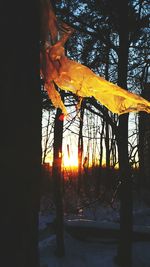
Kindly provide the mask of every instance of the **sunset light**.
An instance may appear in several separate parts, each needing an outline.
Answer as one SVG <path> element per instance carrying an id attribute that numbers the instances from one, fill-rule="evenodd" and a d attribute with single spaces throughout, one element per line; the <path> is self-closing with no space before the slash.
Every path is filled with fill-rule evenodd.
<path id="1" fill-rule="evenodd" d="M 37 0 L 29 1 L 2 1 L 1 10 L 1 58 L 0 87 L 1 103 L 0 107 L 1 135 L 0 141 L 1 157 L 0 161 L 1 187 L 1 252 L 0 267 L 136 267 L 150 267 L 150 32 L 149 23 L 150 15 L 149 0 Z"/>
<path id="2" fill-rule="evenodd" d="M 70 168 L 68 167 L 72 168 L 70 167 L 76 167 L 77 169 L 78 165 L 78 159 L 76 154 L 72 154 L 71 153 L 70 158 L 66 152 L 63 157 L 62 163 L 63 167 L 65 167 Z"/>
<path id="3" fill-rule="evenodd" d="M 71 155 L 69 155 L 67 150 L 65 148 L 62 155 L 62 167 L 67 168 L 77 168 L 78 166 L 78 157 L 76 152 L 76 148 L 73 154 L 72 152 Z M 53 163 L 53 156 L 51 152 L 50 154 L 48 154 L 46 158 L 45 163 L 48 163 L 51 167 Z"/>

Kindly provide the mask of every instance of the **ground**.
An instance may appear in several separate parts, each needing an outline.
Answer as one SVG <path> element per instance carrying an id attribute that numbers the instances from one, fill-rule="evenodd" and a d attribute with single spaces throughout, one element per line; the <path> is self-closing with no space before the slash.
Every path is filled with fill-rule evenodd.
<path id="1" fill-rule="evenodd" d="M 53 223 L 55 216 L 55 210 L 50 206 L 46 209 L 41 210 L 39 214 L 39 239 L 40 261 L 40 266 L 43 267 L 105 267 L 118 267 L 114 262 L 114 258 L 117 253 L 117 246 L 118 240 L 115 236 L 114 232 L 119 230 L 119 211 L 112 209 L 109 205 L 103 204 L 99 205 L 95 203 L 95 206 L 86 208 L 84 210 L 81 214 L 65 214 L 65 247 L 66 255 L 62 258 L 57 258 L 55 254 L 56 244 L 56 239 L 53 227 Z M 133 267 L 150 267 L 150 207 L 142 201 L 135 201 L 133 212 L 134 230 L 140 235 L 133 241 Z M 83 233 L 87 226 L 88 230 L 85 235 L 78 236 L 74 231 L 68 229 L 74 229 L 78 232 L 79 227 L 83 228 L 79 230 Z M 112 229 L 113 235 L 109 236 L 104 234 L 106 229 Z M 97 235 L 89 230 L 95 228 Z M 102 237 L 99 229 L 103 234 L 105 236 Z"/>

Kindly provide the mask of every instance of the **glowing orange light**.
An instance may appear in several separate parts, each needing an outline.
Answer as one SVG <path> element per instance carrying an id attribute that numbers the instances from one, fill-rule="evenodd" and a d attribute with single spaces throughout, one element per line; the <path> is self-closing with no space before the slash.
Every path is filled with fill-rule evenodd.
<path id="1" fill-rule="evenodd" d="M 71 167 L 76 168 L 78 167 L 78 159 L 76 155 L 77 154 L 71 154 L 69 158 L 67 153 L 65 153 L 63 157 L 63 166 L 69 168 L 73 168 Z"/>
<path id="2" fill-rule="evenodd" d="M 69 59 L 65 56 L 64 45 L 69 38 L 73 31 L 72 28 L 65 24 L 59 27 L 54 11 L 50 5 L 48 0 L 43 1 L 42 31 L 45 38 L 45 45 L 41 51 L 41 74 L 45 82 L 45 87 L 52 102 L 55 107 L 59 107 L 65 115 L 67 115 L 67 111 L 64 105 L 58 92 L 55 87 L 55 84 L 63 90 L 67 90 L 72 92 L 81 97 L 90 97 L 92 96 L 114 113 L 121 114 L 131 112 L 144 111 L 150 114 L 150 102 L 146 100 L 138 95 L 131 93 L 116 85 L 108 81 L 92 72 L 89 68 L 79 63 Z M 48 40 L 48 34 L 50 33 L 53 46 Z M 62 27 L 66 28 L 62 33 L 60 29 Z M 60 36 L 59 40 L 56 39 Z"/>
<path id="3" fill-rule="evenodd" d="M 77 62 L 71 60 L 66 57 L 64 53 L 64 49 L 60 42 L 55 45 L 49 49 L 49 54 L 48 61 L 51 61 L 52 65 L 52 69 L 49 65 L 49 71 L 46 73 L 45 80 L 48 81 L 52 78 L 54 82 L 51 90 L 52 96 L 51 100 L 52 100 L 54 105 L 61 108 L 64 114 L 66 114 L 66 110 L 62 102 L 58 97 L 53 99 L 53 95 L 57 92 L 54 86 L 55 82 L 60 89 L 70 91 L 81 97 L 90 97 L 92 96 L 105 106 L 111 111 L 120 115 L 121 114 L 131 112 L 144 111 L 150 113 L 150 102 L 146 100 L 140 96 L 127 91 L 123 89 L 117 85 L 112 83 L 97 75 L 85 66 Z M 52 84 L 52 80 L 45 86 L 47 87 Z M 53 74 L 53 73 L 57 71 L 57 75 Z"/>

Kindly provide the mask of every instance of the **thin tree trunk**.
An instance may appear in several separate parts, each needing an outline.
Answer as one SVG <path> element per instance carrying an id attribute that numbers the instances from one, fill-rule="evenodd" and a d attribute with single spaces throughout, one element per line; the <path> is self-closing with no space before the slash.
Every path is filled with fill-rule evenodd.
<path id="1" fill-rule="evenodd" d="M 110 157 L 109 142 L 109 125 L 107 120 L 106 119 L 105 126 L 105 139 L 106 155 L 106 170 L 108 170 L 110 166 Z M 109 80 L 109 47 L 106 52 L 106 63 L 105 72 L 105 76 L 106 80 Z M 109 111 L 106 108 L 107 112 Z M 109 39 L 109 36 L 108 37 Z"/>
<path id="2" fill-rule="evenodd" d="M 110 156 L 109 141 L 109 125 L 107 121 L 106 120 L 105 127 L 105 135 L 106 133 L 105 140 L 106 154 L 106 168 L 109 169 L 110 165 Z"/>
<path id="3" fill-rule="evenodd" d="M 51 115 L 49 110 L 48 113 L 49 111 L 48 116 L 48 118 L 46 128 L 46 133 L 44 146 L 43 157 L 42 162 L 44 165 L 45 161 L 47 154 L 48 147 L 49 135 L 49 131 L 50 117 Z"/>
<path id="4" fill-rule="evenodd" d="M 82 133 L 83 129 L 83 125 L 84 109 L 84 104 L 82 100 L 81 106 L 80 117 L 79 130 L 78 145 L 78 193 L 79 193 L 81 189 L 82 179 L 82 166 L 83 150 L 83 135 Z"/>
<path id="5" fill-rule="evenodd" d="M 102 172 L 102 168 L 103 152 L 103 144 L 104 128 L 104 121 L 103 119 L 101 126 L 102 128 L 100 134 L 100 153 L 99 157 L 100 155 L 99 166 L 99 172 L 97 176 L 96 187 L 96 191 L 97 191 L 96 193 L 98 198 L 100 191 L 101 182 Z"/>
<path id="6" fill-rule="evenodd" d="M 56 252 L 57 256 L 64 256 L 65 252 L 64 243 L 64 224 L 63 205 L 62 193 L 63 189 L 63 181 L 61 169 L 62 161 L 62 148 L 63 128 L 63 120 L 60 120 L 62 114 L 60 109 L 57 109 L 55 120 L 54 129 L 54 137 L 53 156 L 53 171 L 54 191 L 54 198 L 56 209 L 56 222 L 55 220 L 56 226 L 55 224 L 56 230 L 56 237 L 57 247 Z"/>
<path id="7" fill-rule="evenodd" d="M 104 119 L 102 122 L 102 129 L 100 135 L 100 160 L 99 165 L 101 169 L 102 167 L 103 153 L 103 144 L 104 130 Z"/>

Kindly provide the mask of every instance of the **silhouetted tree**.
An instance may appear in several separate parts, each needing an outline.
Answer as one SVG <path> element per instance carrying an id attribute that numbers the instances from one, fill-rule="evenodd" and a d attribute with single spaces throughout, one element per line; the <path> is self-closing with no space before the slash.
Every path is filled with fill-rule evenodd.
<path id="1" fill-rule="evenodd" d="M 79 129 L 78 144 L 78 193 L 80 192 L 82 183 L 82 167 L 83 151 L 83 125 L 84 119 L 83 121 L 84 115 L 84 99 L 81 104 L 80 113 Z"/>
<path id="2" fill-rule="evenodd" d="M 63 203 L 62 194 L 63 184 L 63 180 L 61 167 L 62 165 L 62 150 L 63 130 L 63 119 L 61 119 L 62 114 L 60 109 L 57 109 L 54 126 L 54 134 L 53 155 L 53 169 L 52 174 L 53 174 L 54 194 L 54 200 L 56 208 L 56 218 L 55 223 L 56 235 L 56 239 L 57 245 L 56 252 L 57 256 L 64 256 L 65 251 L 64 244 L 64 224 Z"/>
<path id="3" fill-rule="evenodd" d="M 35 267 L 39 266 L 38 239 L 38 222 L 39 200 L 39 185 L 41 165 L 41 103 L 40 90 L 39 67 L 39 1 L 33 1 L 29 3 L 25 1 L 16 1 L 12 2 L 2 1 L 0 9 L 0 28 L 1 34 L 0 55 L 1 61 L 0 84 L 0 119 L 1 123 L 0 144 L 0 163 L 1 167 L 0 172 L 0 202 L 1 218 L 0 222 L 1 250 L 1 255 L 0 264 L 5 267 L 11 266 L 20 267 Z"/>
<path id="4" fill-rule="evenodd" d="M 130 170 L 128 152 L 128 114 L 124 114 L 119 117 L 118 146 L 119 165 L 120 171 L 120 176 L 122 183 L 120 193 L 120 200 L 121 204 L 120 211 L 120 238 L 118 252 L 118 260 L 121 266 L 131 266 L 132 262 L 132 186 Z M 119 18 L 118 16 L 119 28 L 119 50 L 118 73 L 118 84 L 124 88 L 127 88 L 127 77 L 128 59 L 129 45 L 128 12 L 128 1 L 124 1 L 118 5 L 118 12 Z"/>

